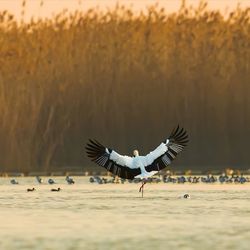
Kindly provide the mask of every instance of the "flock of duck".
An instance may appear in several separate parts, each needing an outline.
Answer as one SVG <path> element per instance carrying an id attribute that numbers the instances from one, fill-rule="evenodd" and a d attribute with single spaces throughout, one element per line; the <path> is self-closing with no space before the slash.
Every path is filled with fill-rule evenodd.
<path id="1" fill-rule="evenodd" d="M 194 184 L 199 183 L 218 183 L 222 184 L 227 183 L 243 184 L 249 182 L 250 182 L 250 178 L 242 175 L 235 175 L 227 176 L 225 173 L 217 177 L 213 175 L 201 176 L 181 176 L 173 177 L 170 175 L 165 175 L 158 177 L 151 177 L 146 179 L 144 183 L 171 183 L 175 184 L 175 183 L 179 184 L 190 183 Z M 125 182 L 132 183 L 140 183 L 142 179 L 136 178 L 132 180 L 128 180 L 116 177 L 110 179 L 98 176 L 92 176 L 88 179 L 90 183 L 103 184 L 113 183 L 118 184 L 124 184 Z M 66 176 L 65 180 L 67 184 L 71 185 L 76 183 L 72 177 Z M 56 181 L 51 178 L 46 181 L 49 185 L 57 184 Z M 43 179 L 39 176 L 36 176 L 36 181 L 40 184 L 44 183 Z M 58 192 L 62 190 L 59 186 L 58 188 L 53 188 L 49 191 L 54 192 Z M 20 183 L 16 180 L 12 179 L 10 181 L 11 184 L 16 185 Z M 34 188 L 27 188 L 27 192 L 32 192 L 37 190 L 33 187 Z M 186 193 L 183 198 L 189 199 L 191 197 Z"/>
<path id="2" fill-rule="evenodd" d="M 65 179 L 67 183 L 71 185 L 71 184 L 75 184 L 75 182 L 72 177 L 66 176 L 66 178 Z M 16 180 L 11 178 L 10 183 L 14 185 L 18 185 L 20 183 Z M 43 182 L 42 178 L 40 176 L 36 176 L 36 179 L 39 184 L 42 184 Z M 52 185 L 57 183 L 51 178 L 48 179 L 48 184 Z M 62 190 L 59 186 L 58 188 L 52 188 L 51 191 L 54 192 L 58 192 Z M 37 190 L 33 187 L 34 188 L 27 188 L 27 192 L 32 192 Z"/>
<path id="3" fill-rule="evenodd" d="M 249 182 L 250 182 L 250 178 L 249 177 L 245 177 L 242 175 L 236 175 L 228 176 L 224 174 L 223 174 L 217 177 L 213 175 L 201 176 L 181 176 L 173 177 L 170 175 L 164 175 L 161 177 L 151 177 L 146 179 L 147 184 L 148 183 L 161 183 L 159 182 L 168 183 L 179 184 L 190 183 L 194 184 L 199 183 L 218 183 L 222 184 L 227 183 L 243 184 Z M 92 176 L 94 177 L 90 177 L 89 182 L 92 183 L 102 184 L 115 183 L 120 183 L 122 184 L 126 182 L 126 181 L 130 183 L 138 183 L 142 181 L 138 178 L 136 178 L 132 180 L 127 180 L 120 178 L 114 177 L 111 179 L 104 178 L 99 176 Z"/>
<path id="4" fill-rule="evenodd" d="M 50 190 L 53 192 L 58 192 L 62 189 L 59 187 L 57 189 L 53 188 Z M 36 190 L 34 187 L 33 188 L 29 188 L 28 187 L 27 192 L 32 192 Z"/>

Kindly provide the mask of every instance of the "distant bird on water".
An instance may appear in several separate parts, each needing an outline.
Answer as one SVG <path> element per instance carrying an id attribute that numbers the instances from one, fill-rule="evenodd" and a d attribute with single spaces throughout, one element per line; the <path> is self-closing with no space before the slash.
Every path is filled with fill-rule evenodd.
<path id="1" fill-rule="evenodd" d="M 86 150 L 87 156 L 91 158 L 92 161 L 105 168 L 111 173 L 124 179 L 131 179 L 138 178 L 142 179 L 142 184 L 139 190 L 142 194 L 143 198 L 143 189 L 147 178 L 152 176 L 169 165 L 184 148 L 188 142 L 188 136 L 186 131 L 178 125 L 172 132 L 168 138 L 164 141 L 154 150 L 145 156 L 139 156 L 138 150 L 133 150 L 133 157 L 125 156 L 119 154 L 112 149 L 105 147 L 96 140 L 89 140 L 89 143 L 87 143 Z"/>
<path id="2" fill-rule="evenodd" d="M 75 184 L 75 181 L 72 179 L 74 178 L 72 178 L 67 175 L 65 179 L 66 180 L 68 184 Z"/>
<path id="3" fill-rule="evenodd" d="M 43 182 L 41 177 L 40 176 L 36 176 L 36 179 L 39 184 L 41 184 Z"/>
<path id="4" fill-rule="evenodd" d="M 14 180 L 16 179 L 11 179 L 10 183 L 13 184 L 19 184 L 18 181 Z"/>
<path id="5" fill-rule="evenodd" d="M 190 199 L 190 195 L 188 194 L 184 194 L 183 198 L 186 199 Z"/>
<path id="6" fill-rule="evenodd" d="M 60 187 L 56 189 L 51 189 L 52 192 L 58 192 L 62 189 Z"/>
<path id="7" fill-rule="evenodd" d="M 27 192 L 31 192 L 35 191 L 35 190 L 34 186 L 32 189 L 28 188 L 27 191 Z"/>
<path id="8" fill-rule="evenodd" d="M 55 181 L 54 180 L 50 178 L 48 181 L 49 184 L 55 184 Z"/>

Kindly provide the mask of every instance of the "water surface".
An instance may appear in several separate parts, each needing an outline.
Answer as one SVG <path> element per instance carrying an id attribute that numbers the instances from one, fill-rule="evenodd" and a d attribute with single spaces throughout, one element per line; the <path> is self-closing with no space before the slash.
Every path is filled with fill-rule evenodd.
<path id="1" fill-rule="evenodd" d="M 1 237 L 0 249 L 63 249 L 67 250 L 82 249 L 183 249 L 221 249 L 249 249 L 250 239 L 250 184 L 164 184 L 146 184 L 143 199 L 138 192 L 140 184 L 106 184 L 100 185 L 88 183 L 88 178 L 82 177 L 75 177 L 76 185 L 66 185 L 63 178 L 56 177 L 57 184 L 53 185 L 44 184 L 40 185 L 35 182 L 34 178 L 18 178 L 19 185 L 9 185 L 9 178 L 0 178 L 0 213 L 1 218 L 0 233 Z M 62 187 L 62 192 L 49 192 L 53 188 Z M 183 199 L 179 198 L 186 193 L 190 194 L 191 199 Z M 25 189 L 35 187 L 37 191 L 27 193 Z"/>

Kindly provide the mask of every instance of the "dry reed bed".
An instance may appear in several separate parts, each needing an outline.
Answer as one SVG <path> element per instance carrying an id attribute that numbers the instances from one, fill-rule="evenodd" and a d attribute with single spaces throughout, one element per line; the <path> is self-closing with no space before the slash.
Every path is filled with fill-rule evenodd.
<path id="1" fill-rule="evenodd" d="M 237 9 L 225 20 L 220 13 L 207 11 L 206 4 L 202 3 L 196 10 L 182 6 L 179 12 L 168 15 L 158 6 L 151 6 L 146 14 L 134 15 L 132 10 L 121 6 L 104 13 L 94 9 L 84 14 L 79 12 L 59 14 L 52 19 L 34 21 L 18 24 L 15 18 L 5 11 L 0 13 L 0 163 L 1 171 L 11 171 L 50 170 L 55 167 L 69 165 L 85 165 L 88 161 L 83 152 L 83 147 L 88 137 L 94 137 L 117 149 L 122 153 L 128 153 L 135 147 L 142 148 L 144 153 L 156 146 L 178 122 L 187 128 L 191 136 L 191 144 L 176 165 L 186 164 L 194 166 L 205 165 L 211 166 L 233 164 L 243 167 L 249 163 L 248 142 L 250 135 L 250 98 L 249 71 L 250 51 L 250 9 Z"/>

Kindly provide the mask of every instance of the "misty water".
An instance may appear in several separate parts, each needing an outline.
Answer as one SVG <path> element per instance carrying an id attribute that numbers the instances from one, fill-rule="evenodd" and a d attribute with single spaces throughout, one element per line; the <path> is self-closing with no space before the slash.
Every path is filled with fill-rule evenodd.
<path id="1" fill-rule="evenodd" d="M 43 184 L 37 184 L 34 178 L 28 177 L 26 178 L 16 178 L 20 185 L 10 185 L 10 178 L 0 178 L 0 214 L 1 218 L 0 233 L 1 237 L 0 249 L 65 249 L 69 250 L 80 249 L 189 249 L 249 249 L 250 239 L 250 184 L 162 184 L 146 184 L 143 199 L 138 192 L 140 184 L 106 184 L 100 185 L 88 183 L 88 177 L 75 177 L 76 185 L 67 185 L 63 177 L 55 177 L 57 184 L 53 185 Z M 62 187 L 62 192 L 51 192 L 50 188 Z M 180 198 L 187 192 L 192 199 L 184 199 Z M 36 187 L 36 192 L 27 192 L 26 188 Z"/>

